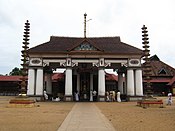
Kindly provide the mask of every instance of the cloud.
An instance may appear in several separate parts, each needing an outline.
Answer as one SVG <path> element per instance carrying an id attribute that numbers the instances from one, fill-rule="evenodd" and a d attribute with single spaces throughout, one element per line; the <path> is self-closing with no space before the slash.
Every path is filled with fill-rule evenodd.
<path id="1" fill-rule="evenodd" d="M 148 27 L 150 42 L 151 55 L 157 54 L 160 59 L 166 63 L 174 67 L 175 65 L 175 58 L 171 56 L 175 56 L 174 48 L 175 20 L 174 9 L 175 1 L 173 0 L 101 0 L 66 0 L 62 1 L 54 0 L 29 0 L 1 0 L 0 3 L 0 50 L 0 74 L 4 73 L 8 73 L 15 66 L 20 66 L 20 51 L 22 48 L 22 40 L 24 29 L 24 23 L 26 22 L 27 18 L 31 24 L 30 39 L 30 47 L 49 41 L 50 36 L 54 35 L 59 36 L 70 36 L 83 37 L 83 19 L 84 19 L 83 15 L 86 11 L 87 15 L 87 19 L 93 19 L 87 23 L 87 37 L 102 36 L 120 36 L 122 41 L 129 44 L 142 49 L 142 37 L 141 28 L 144 24 Z M 9 59 L 13 62 L 8 62 L 7 59 Z M 14 62 L 11 58 L 15 58 Z"/>

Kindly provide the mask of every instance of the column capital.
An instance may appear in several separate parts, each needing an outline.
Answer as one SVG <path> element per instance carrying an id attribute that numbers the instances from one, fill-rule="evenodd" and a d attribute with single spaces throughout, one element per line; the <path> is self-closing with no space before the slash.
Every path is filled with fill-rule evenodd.
<path id="1" fill-rule="evenodd" d="M 62 66 L 67 67 L 71 67 L 78 66 L 78 62 L 75 63 L 71 61 L 73 60 L 69 57 L 70 58 L 66 58 L 65 62 L 60 64 Z"/>
<path id="2" fill-rule="evenodd" d="M 104 67 L 111 66 L 111 63 L 109 61 L 108 63 L 104 61 L 106 60 L 103 58 L 99 58 L 99 61 L 97 63 L 93 63 L 93 66 L 100 67 Z"/>

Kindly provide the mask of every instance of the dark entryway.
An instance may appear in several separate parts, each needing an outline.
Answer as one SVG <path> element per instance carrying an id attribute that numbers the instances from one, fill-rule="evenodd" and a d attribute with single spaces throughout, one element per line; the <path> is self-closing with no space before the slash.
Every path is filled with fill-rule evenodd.
<path id="1" fill-rule="evenodd" d="M 84 72 L 80 74 L 80 101 L 89 101 L 90 97 L 90 73 L 88 72 Z"/>

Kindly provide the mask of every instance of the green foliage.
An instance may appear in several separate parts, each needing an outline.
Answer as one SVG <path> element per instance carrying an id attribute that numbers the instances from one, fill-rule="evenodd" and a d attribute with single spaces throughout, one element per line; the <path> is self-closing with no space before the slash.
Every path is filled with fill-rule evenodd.
<path id="1" fill-rule="evenodd" d="M 19 68 L 16 67 L 13 69 L 12 70 L 9 74 L 10 76 L 21 75 L 22 75 L 22 70 Z"/>

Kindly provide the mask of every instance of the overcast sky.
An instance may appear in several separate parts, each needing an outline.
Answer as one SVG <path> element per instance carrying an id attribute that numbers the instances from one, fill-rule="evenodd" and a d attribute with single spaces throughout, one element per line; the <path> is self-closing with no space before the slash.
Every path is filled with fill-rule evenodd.
<path id="1" fill-rule="evenodd" d="M 87 19 L 93 19 L 87 23 L 87 37 L 120 36 L 121 40 L 126 43 L 139 48 L 142 49 L 142 38 L 141 27 L 145 24 L 148 28 L 151 55 L 157 54 L 160 59 L 174 68 L 175 66 L 175 0 L 0 0 L 0 74 L 8 74 L 15 67 L 21 67 L 20 64 L 24 28 L 24 24 L 28 19 L 31 25 L 30 38 L 30 48 L 48 41 L 52 35 L 56 36 L 60 36 L 83 37 L 83 25 L 84 13 L 87 12 Z"/>

